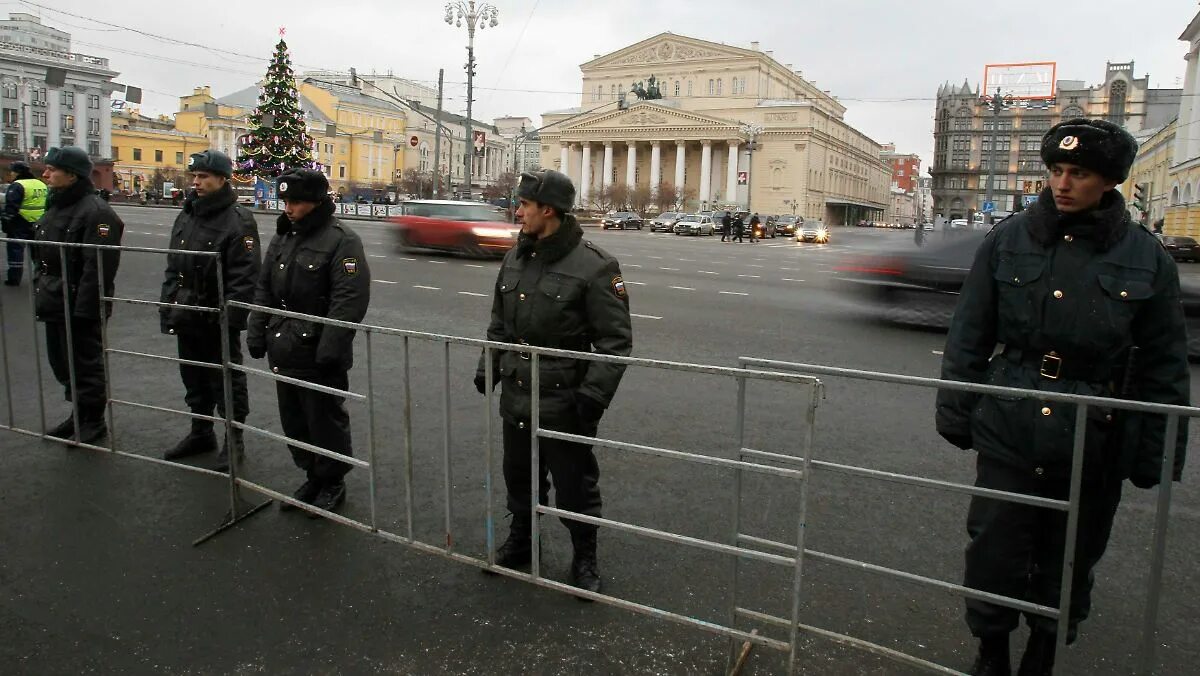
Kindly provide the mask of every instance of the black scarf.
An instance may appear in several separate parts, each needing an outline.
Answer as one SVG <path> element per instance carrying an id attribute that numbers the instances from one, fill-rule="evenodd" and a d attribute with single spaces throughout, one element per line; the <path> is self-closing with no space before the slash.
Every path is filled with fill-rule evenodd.
<path id="1" fill-rule="evenodd" d="M 290 231 L 300 235 L 306 234 L 323 226 L 328 222 L 337 209 L 331 199 L 327 198 L 321 202 L 308 214 L 294 223 L 289 220 L 285 214 L 280 214 L 277 220 L 277 234 L 282 235 Z"/>
<path id="2" fill-rule="evenodd" d="M 544 262 L 551 263 L 564 257 L 579 244 L 583 237 L 583 231 L 575 217 L 567 213 L 563 218 L 560 228 L 550 236 L 539 239 L 523 232 L 519 235 L 517 245 L 517 256 L 527 256 L 534 252 L 538 253 Z"/>
<path id="3" fill-rule="evenodd" d="M 1063 214 L 1056 207 L 1051 188 L 1046 188 L 1030 208 L 1030 217 L 1027 224 L 1031 237 L 1045 248 L 1065 235 L 1091 240 L 1102 250 L 1108 250 L 1122 239 L 1131 226 L 1124 198 L 1118 191 L 1112 190 L 1105 193 L 1098 206 L 1086 212 Z"/>
<path id="4" fill-rule="evenodd" d="M 231 185 L 227 182 L 221 189 L 212 194 L 200 197 L 193 190 L 185 201 L 183 207 L 184 213 L 193 214 L 198 218 L 205 219 L 231 206 L 237 202 L 237 197 Z"/>
<path id="5" fill-rule="evenodd" d="M 95 189 L 89 178 L 79 177 L 73 184 L 64 188 L 53 188 L 48 190 L 46 208 L 66 208 L 72 206 L 80 201 L 85 197 L 94 193 Z"/>

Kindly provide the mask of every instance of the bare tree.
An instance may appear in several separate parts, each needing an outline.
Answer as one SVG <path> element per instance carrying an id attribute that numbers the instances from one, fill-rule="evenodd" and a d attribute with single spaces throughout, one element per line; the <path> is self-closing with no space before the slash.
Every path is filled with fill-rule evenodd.
<path id="1" fill-rule="evenodd" d="M 409 168 L 404 170 L 398 183 L 399 191 L 405 193 L 418 197 L 423 197 L 431 195 L 434 187 L 433 177 L 427 172 L 422 172 L 415 168 Z"/>
<path id="2" fill-rule="evenodd" d="M 628 208 L 629 196 L 630 191 L 626 184 L 614 182 L 596 192 L 595 199 L 597 208 L 604 212 L 611 210 L 620 210 Z"/>
<path id="3" fill-rule="evenodd" d="M 649 185 L 637 184 L 628 190 L 628 205 L 630 210 L 643 215 L 654 202 L 654 196 Z"/>
<path id="4" fill-rule="evenodd" d="M 515 192 L 518 181 L 518 176 L 511 171 L 506 171 L 498 176 L 492 184 L 484 188 L 483 194 L 486 199 L 507 198 L 511 197 Z"/>
<path id="5" fill-rule="evenodd" d="M 689 203 L 697 198 L 698 194 L 696 189 L 685 186 L 675 186 L 673 197 L 675 205 L 674 208 L 678 211 L 687 211 Z"/>
<path id="6" fill-rule="evenodd" d="M 656 188 L 654 202 L 660 213 L 670 211 L 676 210 L 676 187 L 671 181 L 661 181 Z"/>

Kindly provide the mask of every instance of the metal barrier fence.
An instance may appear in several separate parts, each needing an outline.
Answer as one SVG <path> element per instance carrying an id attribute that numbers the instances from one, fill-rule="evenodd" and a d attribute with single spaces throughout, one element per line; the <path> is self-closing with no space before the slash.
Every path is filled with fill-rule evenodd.
<path id="1" fill-rule="evenodd" d="M 805 558 L 901 580 L 967 598 L 972 598 L 1056 620 L 1059 655 L 1066 644 L 1078 524 L 1088 406 L 1098 406 L 1110 409 L 1164 415 L 1166 420 L 1162 464 L 1154 520 L 1154 535 L 1146 594 L 1146 603 L 1137 658 L 1137 674 L 1154 674 L 1158 619 L 1172 490 L 1172 483 L 1179 419 L 1200 417 L 1200 408 L 960 382 L 741 356 L 738 364 L 743 367 L 911 386 L 928 389 L 958 391 L 1070 404 L 1076 407 L 1069 499 L 1064 501 L 824 461 L 808 457 L 775 459 L 793 464 L 804 463 L 806 481 L 812 470 L 982 497 L 1067 512 L 1067 522 L 1059 607 L 1053 608 L 993 594 L 909 572 L 782 543 L 751 537 L 738 533 L 738 541 L 781 550 L 794 555 L 800 550 Z M 959 672 L 868 641 L 811 626 L 804 626 L 800 629 L 859 649 L 941 673 Z M 777 624 L 782 620 L 739 608 L 735 612 L 744 617 Z M 740 453 L 761 456 L 763 452 L 743 447 Z"/>
<path id="2" fill-rule="evenodd" d="M 67 440 L 69 444 L 228 479 L 230 511 L 217 529 L 194 542 L 199 544 L 269 505 L 271 499 L 252 507 L 240 497 L 243 488 L 387 540 L 526 582 L 727 637 L 735 650 L 739 641 L 786 652 L 789 674 L 798 667 L 800 634 L 818 636 L 937 673 L 959 672 L 894 649 L 801 622 L 805 560 L 814 560 L 899 579 L 963 597 L 973 598 L 1058 620 L 1060 645 L 1065 642 L 1077 527 L 1087 409 L 1096 406 L 1166 415 L 1167 430 L 1139 664 L 1140 673 L 1152 673 L 1171 493 L 1171 475 L 1179 417 L 1200 417 L 1200 409 L 921 378 L 743 357 L 736 368 L 604 355 L 505 343 L 341 321 L 232 301 L 219 308 L 179 305 L 100 294 L 99 299 L 108 402 L 105 413 L 109 430 L 109 448 Z M 531 362 L 531 392 L 541 392 L 541 359 L 558 357 L 733 379 L 737 386 L 737 451 L 734 459 L 562 432 L 541 427 L 541 398 L 532 397 L 531 435 L 532 503 L 536 512 L 732 557 L 727 620 L 724 624 L 601 593 L 588 592 L 545 577 L 541 574 L 539 518 L 533 518 L 533 560 L 529 574 L 496 566 L 492 475 L 496 408 L 492 365 L 499 351 L 526 354 Z M 823 386 L 817 375 L 1038 399 L 1075 405 L 1077 412 L 1069 500 L 1061 501 L 833 463 L 814 458 L 814 424 Z M 1015 502 L 1068 513 L 1060 608 L 1053 608 L 993 594 L 915 574 L 806 548 L 808 481 L 815 470 Z M 733 473 L 730 541 L 706 540 L 611 519 L 588 516 L 547 506 L 539 500 L 541 439 L 553 439 L 729 470 Z M 361 521 L 319 509 L 240 476 L 233 457 L 227 474 L 120 450 L 112 413 L 115 405 L 224 423 L 228 442 L 236 428 L 368 470 L 370 520 Z M 228 314 L 234 308 L 362 332 L 366 345 L 367 394 L 345 391 L 230 362 Z M 232 375 L 236 371 L 365 403 L 368 412 L 368 460 L 351 457 L 233 420 Z M 451 346 L 483 349 L 486 375 L 484 463 L 486 559 L 457 551 L 453 525 L 451 384 Z M 437 543 L 420 541 L 414 532 L 412 407 L 410 345 L 413 339 L 442 346 L 442 460 L 444 488 L 444 541 Z M 222 336 L 222 365 L 110 347 L 105 306 L 111 302 L 217 314 Z M 379 528 L 376 489 L 376 431 L 373 336 L 397 336 L 402 342 L 404 407 L 401 414 L 406 534 L 395 533 Z M 121 355 L 223 370 L 224 418 L 204 415 L 112 397 L 109 355 Z M 747 385 L 751 382 L 780 382 L 803 389 L 804 428 L 796 455 L 750 448 L 745 446 Z M 742 532 L 742 480 L 745 472 L 793 481 L 798 502 L 795 543 L 758 538 Z M 779 617 L 738 604 L 740 565 L 745 560 L 786 568 L 791 574 L 790 617 Z M 33 323 L 41 433 L 15 425 L 4 303 L 0 300 L 0 356 L 4 361 L 9 420 L 0 429 L 47 438 L 37 322 Z M 218 254 L 155 248 L 1 240 L 59 248 L 64 270 L 68 247 L 162 255 L 174 253 L 215 258 L 219 286 L 223 271 Z M 739 627 L 739 619 L 787 631 L 787 641 Z M 68 359 L 72 391 L 75 385 L 73 341 L 68 334 Z M 99 278 L 104 278 L 104 256 L 97 255 Z M 68 284 L 63 309 L 71 313 Z M 742 664 L 731 649 L 729 663 Z M 78 406 L 72 408 L 78 430 Z M 35 308 L 32 284 L 29 307 Z"/>

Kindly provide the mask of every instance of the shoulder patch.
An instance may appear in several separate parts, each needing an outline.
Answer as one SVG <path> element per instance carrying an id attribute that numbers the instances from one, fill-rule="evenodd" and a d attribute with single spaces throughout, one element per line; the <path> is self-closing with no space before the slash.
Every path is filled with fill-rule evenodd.
<path id="1" fill-rule="evenodd" d="M 350 257 L 342 259 L 342 266 L 348 276 L 356 276 L 358 272 L 358 262 L 356 258 Z"/>
<path id="2" fill-rule="evenodd" d="M 243 239 L 244 246 L 247 252 L 253 252 L 255 247 L 256 242 L 254 237 L 247 235 Z"/>
<path id="3" fill-rule="evenodd" d="M 97 231 L 99 236 L 103 238 L 107 238 L 109 236 L 111 228 L 107 223 L 102 223 L 97 226 Z"/>
<path id="4" fill-rule="evenodd" d="M 613 277 L 611 281 L 611 287 L 614 293 L 618 298 L 627 299 L 628 297 L 624 281 L 622 277 L 618 275 Z"/>

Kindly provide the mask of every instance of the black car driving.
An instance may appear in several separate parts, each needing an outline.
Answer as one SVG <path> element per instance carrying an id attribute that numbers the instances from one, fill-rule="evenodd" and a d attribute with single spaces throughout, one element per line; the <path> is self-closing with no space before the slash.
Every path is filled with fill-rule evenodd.
<path id="1" fill-rule="evenodd" d="M 631 229 L 636 229 L 641 230 L 644 225 L 644 221 L 641 216 L 633 212 L 614 212 L 603 217 L 601 223 L 602 229 L 606 230 L 611 228 L 624 230 Z"/>

